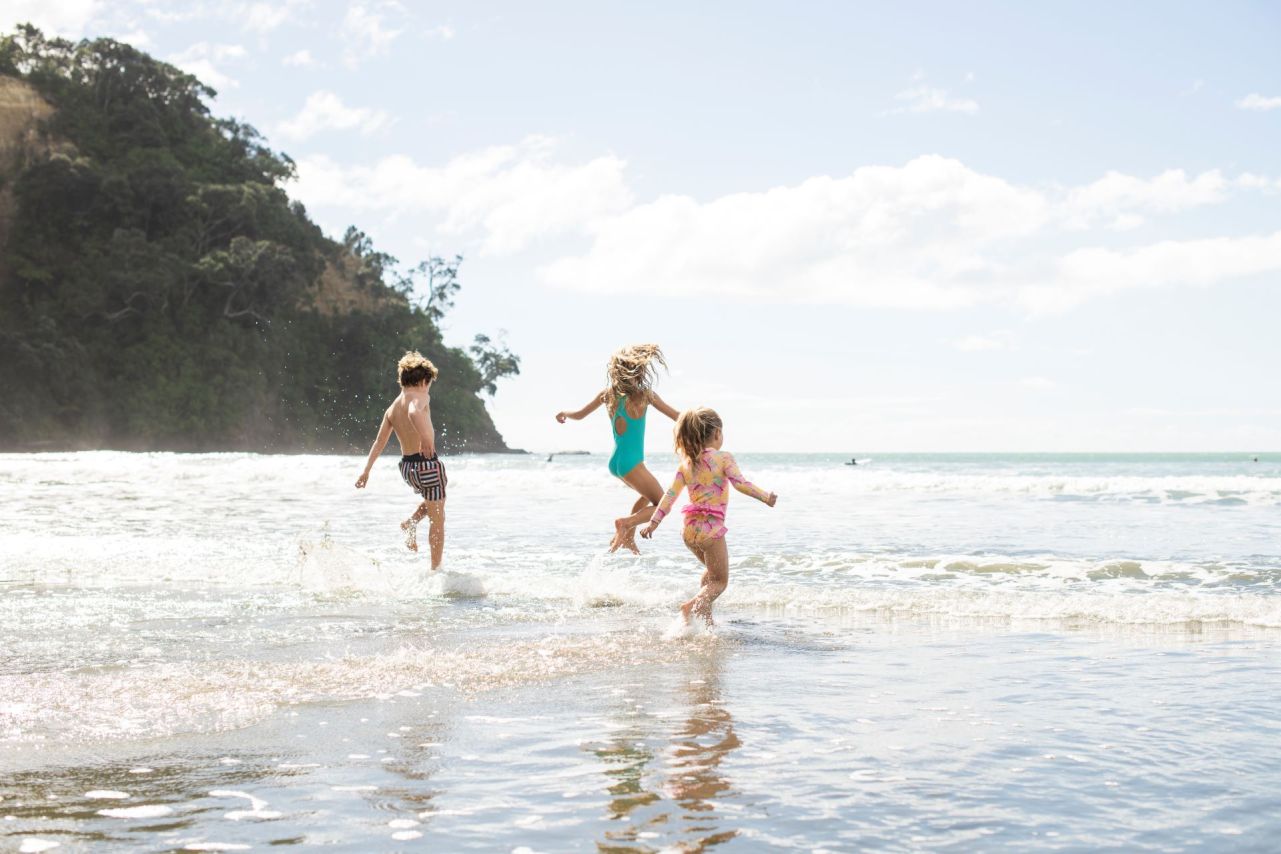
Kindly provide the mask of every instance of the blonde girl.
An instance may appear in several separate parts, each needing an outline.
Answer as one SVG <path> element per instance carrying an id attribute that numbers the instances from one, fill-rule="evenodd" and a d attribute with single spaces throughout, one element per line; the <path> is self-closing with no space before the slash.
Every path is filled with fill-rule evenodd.
<path id="1" fill-rule="evenodd" d="M 649 519 L 662 494 L 662 487 L 644 464 L 644 437 L 647 410 L 651 406 L 675 421 L 678 413 L 652 390 L 658 376 L 657 366 L 667 367 L 662 351 L 657 344 L 639 344 L 622 348 L 611 355 L 607 368 L 608 386 L 578 411 L 559 411 L 554 418 L 562 425 L 567 419 L 580 420 L 604 405 L 610 417 L 614 448 L 608 464 L 609 472 L 640 494 L 628 516 L 616 519 L 610 552 L 621 546 L 639 554 L 635 539 L 636 527 Z"/>
<path id="2" fill-rule="evenodd" d="M 772 507 L 777 502 L 777 494 L 766 491 L 745 480 L 733 456 L 723 450 L 723 424 L 717 413 L 710 408 L 701 407 L 681 412 L 675 426 L 675 448 L 682 461 L 671 486 L 663 496 L 648 525 L 640 534 L 649 539 L 684 488 L 688 490 L 691 502 L 683 508 L 684 519 L 683 540 L 705 568 L 698 593 L 679 608 L 687 623 L 695 613 L 712 625 L 712 603 L 726 589 L 728 581 L 728 553 L 725 538 L 727 531 L 724 523 L 729 496 L 728 485 Z"/>

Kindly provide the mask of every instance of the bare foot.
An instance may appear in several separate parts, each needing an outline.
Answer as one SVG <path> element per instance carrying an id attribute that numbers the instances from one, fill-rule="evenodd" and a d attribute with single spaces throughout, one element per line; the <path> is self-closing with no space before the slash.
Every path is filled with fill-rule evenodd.
<path id="1" fill-rule="evenodd" d="M 690 600 L 680 606 L 680 611 L 684 621 L 687 625 L 692 622 L 691 613 L 694 604 L 694 600 Z"/>
<path id="2" fill-rule="evenodd" d="M 635 540 L 635 527 L 627 527 L 626 522 L 626 517 L 615 519 L 615 534 L 611 541 L 609 551 L 613 554 L 619 547 L 623 547 L 639 556 L 640 552 Z"/>
<path id="3" fill-rule="evenodd" d="M 418 547 L 416 535 L 417 524 L 411 519 L 401 523 L 401 528 L 405 535 L 405 544 L 408 549 L 413 552 L 418 552 Z"/>
<path id="4" fill-rule="evenodd" d="M 628 531 L 622 545 L 639 556 L 640 552 L 636 539 L 637 527 L 631 527 Z"/>

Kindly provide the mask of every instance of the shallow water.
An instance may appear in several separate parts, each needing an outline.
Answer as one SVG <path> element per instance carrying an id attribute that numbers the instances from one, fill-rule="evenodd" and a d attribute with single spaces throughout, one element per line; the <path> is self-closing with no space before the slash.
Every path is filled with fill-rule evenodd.
<path id="1" fill-rule="evenodd" d="M 893 456 L 855 468 L 824 456 L 738 455 L 748 477 L 783 496 L 773 511 L 741 495 L 730 501 L 731 582 L 714 632 L 669 638 L 674 606 L 693 591 L 697 575 L 674 526 L 664 525 L 643 556 L 602 556 L 610 520 L 630 502 L 596 457 L 470 457 L 451 460 L 446 572 L 432 576 L 400 543 L 395 526 L 414 504 L 387 460 L 363 493 L 350 488 L 361 462 L 351 458 L 235 455 L 142 455 L 101 453 L 0 456 L 0 848 L 162 850 L 325 843 L 339 850 L 528 850 L 875 849 L 1264 847 L 1281 829 L 1276 713 L 1281 672 L 1281 469 L 1271 457 Z"/>

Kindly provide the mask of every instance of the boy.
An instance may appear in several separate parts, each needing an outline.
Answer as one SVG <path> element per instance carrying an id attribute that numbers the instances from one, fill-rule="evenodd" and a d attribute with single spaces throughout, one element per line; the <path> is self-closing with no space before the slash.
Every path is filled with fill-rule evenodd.
<path id="1" fill-rule="evenodd" d="M 403 455 L 399 465 L 403 480 L 424 499 L 412 516 L 401 525 L 407 547 L 412 551 L 418 551 L 416 533 L 418 524 L 425 516 L 430 519 L 429 539 L 432 571 L 439 569 L 442 559 L 445 530 L 444 504 L 447 479 L 444 464 L 437 458 L 434 430 L 431 419 L 429 389 L 439 373 L 433 363 L 416 351 L 405 353 L 398 363 L 398 376 L 401 392 L 384 413 L 378 434 L 372 446 L 363 472 L 356 481 L 356 489 L 365 487 L 373 464 L 385 447 L 393 430 L 396 435 Z"/>

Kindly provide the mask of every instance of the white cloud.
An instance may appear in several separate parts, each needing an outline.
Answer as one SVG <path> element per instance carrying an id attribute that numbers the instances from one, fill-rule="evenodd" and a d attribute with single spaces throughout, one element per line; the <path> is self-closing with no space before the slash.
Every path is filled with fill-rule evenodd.
<path id="1" fill-rule="evenodd" d="M 95 17 L 100 7 L 98 0 L 6 0 L 0 20 L 0 30 L 7 31 L 19 23 L 31 23 L 48 35 L 54 35 L 73 39 L 85 36 L 88 25 Z"/>
<path id="2" fill-rule="evenodd" d="M 235 17 L 244 29 L 263 34 L 273 31 L 288 21 L 298 9 L 306 5 L 309 0 L 286 0 L 282 3 L 258 2 L 241 4 L 236 8 Z"/>
<path id="3" fill-rule="evenodd" d="M 1084 248 L 1070 252 L 1056 261 L 1054 272 L 1045 282 L 1024 287 L 1019 294 L 1019 302 L 1029 309 L 1040 312 L 1058 311 L 1073 307 L 1091 298 L 1124 290 L 1164 287 L 1174 285 L 1208 286 L 1225 280 L 1281 271 L 1281 230 L 1270 235 L 1231 237 L 1169 241 L 1124 249 Z"/>
<path id="4" fill-rule="evenodd" d="M 754 193 L 738 193 L 703 203 L 684 196 L 665 196 L 593 225 L 594 242 L 585 255 L 558 260 L 540 271 L 546 282 L 566 287 L 617 292 L 654 291 L 774 299 L 786 294 L 792 300 L 910 308 L 956 307 L 982 301 L 1003 272 L 989 250 L 1040 229 L 1052 212 L 1041 194 L 974 171 L 955 160 L 926 155 L 901 167 L 865 166 L 846 178 L 814 177 L 798 185 Z"/>
<path id="5" fill-rule="evenodd" d="M 814 176 L 800 183 L 700 200 L 676 193 L 634 204 L 622 160 L 612 156 L 566 163 L 551 140 L 532 137 L 515 146 L 496 146 L 456 157 L 442 165 L 425 165 L 403 154 L 349 167 L 322 156 L 301 159 L 297 194 L 312 208 L 340 210 L 346 218 L 364 210 L 419 217 L 423 239 L 447 238 L 491 255 L 518 252 L 554 236 L 580 235 L 586 242 L 539 266 L 537 276 L 547 285 L 600 294 L 652 293 L 671 296 L 937 310 L 996 303 L 1037 313 L 1067 310 L 1085 301 L 1132 289 L 1210 284 L 1281 270 L 1281 234 L 1147 242 L 1113 231 L 1100 246 L 1099 229 L 1123 230 L 1151 217 L 1224 202 L 1234 193 L 1281 189 L 1274 179 L 1247 173 L 1231 178 L 1214 169 L 1195 175 L 1172 169 L 1149 178 L 1113 173 L 1077 188 L 1022 186 L 937 155 L 919 157 L 900 166 L 864 166 L 844 177 Z M 947 342 L 961 351 L 1014 349 L 1008 333 L 968 334 Z M 302 138 L 323 124 L 300 114 L 287 132 Z M 331 117 L 355 113 L 337 101 Z M 359 127 L 357 120 L 345 118 L 332 126 Z"/>
<path id="6" fill-rule="evenodd" d="M 389 126 L 392 121 L 386 111 L 345 106 L 336 94 L 326 91 L 317 91 L 309 96 L 301 110 L 296 116 L 281 123 L 276 130 L 282 138 L 298 141 L 305 140 L 324 130 L 357 130 L 363 135 L 373 134 Z"/>
<path id="7" fill-rule="evenodd" d="M 384 23 L 384 13 L 400 14 L 404 9 L 397 3 L 384 1 L 375 5 L 358 2 L 349 7 L 342 22 L 341 35 L 347 47 L 343 55 L 344 64 L 351 68 L 356 67 L 362 60 L 385 53 L 389 46 L 400 35 L 401 30 L 392 28 Z"/>
<path id="8" fill-rule="evenodd" d="M 1257 111 L 1268 111 L 1276 109 L 1281 109 L 1281 96 L 1264 96 L 1256 93 L 1252 93 L 1235 101 L 1235 106 L 1241 109 Z"/>
<path id="9" fill-rule="evenodd" d="M 1268 191 L 1281 191 L 1281 179 L 1273 179 L 1266 176 L 1258 175 L 1250 173 L 1242 173 L 1235 178 L 1233 182 L 1236 186 L 1247 189 L 1254 189 Z"/>
<path id="10" fill-rule="evenodd" d="M 1167 213 L 1224 200 L 1237 183 L 1212 170 L 1192 179 L 1176 169 L 1147 180 L 1113 173 L 1083 188 L 1038 190 L 976 172 L 955 160 L 927 155 L 899 167 L 862 167 L 846 178 L 814 177 L 796 185 L 702 201 L 671 194 L 589 224 L 592 241 L 584 252 L 546 264 L 538 273 L 547 284 L 601 293 L 653 293 L 938 310 L 988 303 L 1012 304 L 1036 312 L 1066 310 L 1087 299 L 1130 288 L 1206 284 L 1281 268 L 1281 237 L 1174 241 L 1125 249 L 1061 246 L 1076 231 L 1098 221 L 1119 229 L 1142 220 L 1138 211 Z M 972 338 L 957 345 L 980 350 L 986 343 Z"/>
<path id="11" fill-rule="evenodd" d="M 211 44 L 204 41 L 192 45 L 181 53 L 167 57 L 170 63 L 195 76 L 203 82 L 217 90 L 237 87 L 239 83 L 220 69 L 219 64 L 244 57 L 246 52 L 242 46 L 231 44 Z"/>
<path id="12" fill-rule="evenodd" d="M 971 99 L 951 97 L 948 91 L 941 88 L 929 86 L 922 82 L 898 93 L 894 96 L 896 100 L 905 102 L 903 106 L 886 111 L 890 114 L 909 112 L 916 113 L 941 111 L 946 112 L 957 112 L 969 114 L 977 113 L 979 109 L 978 103 Z M 919 72 L 913 79 L 922 79 Z"/>
<path id="13" fill-rule="evenodd" d="M 446 40 L 451 40 L 456 36 L 456 31 L 451 27 L 447 25 L 440 25 L 430 29 L 426 32 L 427 38 Z"/>
<path id="14" fill-rule="evenodd" d="M 1045 377 L 1037 376 L 1020 379 L 1018 384 L 1023 388 L 1032 391 L 1048 391 L 1057 387 L 1057 383 L 1052 380 Z"/>
<path id="15" fill-rule="evenodd" d="M 281 61 L 283 65 L 295 67 L 310 67 L 316 64 L 309 50 L 305 49 L 301 49 L 284 57 Z"/>
<path id="16" fill-rule="evenodd" d="M 185 3 L 179 6 L 160 6 L 154 3 L 142 3 L 144 13 L 149 17 L 163 23 L 176 23 L 203 18 L 209 16 L 209 10 L 204 2 L 193 2 Z"/>
<path id="17" fill-rule="evenodd" d="M 126 32 L 114 33 L 109 36 L 119 42 L 127 44 L 139 49 L 145 49 L 151 45 L 151 40 L 149 35 L 144 31 L 140 29 L 136 29 Z"/>
<path id="18" fill-rule="evenodd" d="M 1143 224 L 1141 213 L 1168 214 L 1194 207 L 1222 202 L 1227 198 L 1228 183 L 1218 170 L 1210 170 L 1190 179 L 1182 169 L 1172 169 L 1148 179 L 1111 172 L 1093 183 L 1070 190 L 1063 206 L 1063 215 L 1070 228 L 1087 228 L 1103 220 L 1114 230 L 1126 230 Z"/>
<path id="19" fill-rule="evenodd" d="M 950 342 L 955 349 L 964 352 L 978 352 L 1014 349 L 1009 332 L 1000 332 L 989 336 L 975 335 L 968 335 L 954 340 Z"/>
<path id="20" fill-rule="evenodd" d="M 515 146 L 496 146 L 456 157 L 440 167 L 426 167 L 403 155 L 387 157 L 370 166 L 342 167 L 323 155 L 299 160 L 297 194 L 309 206 L 336 206 L 347 212 L 376 210 L 430 215 L 438 233 L 477 241 L 482 253 L 502 254 L 518 251 L 544 238 L 582 231 L 586 224 L 621 211 L 633 202 L 624 179 L 625 162 L 608 155 L 575 165 L 554 162 L 555 142 L 534 136 Z"/>

